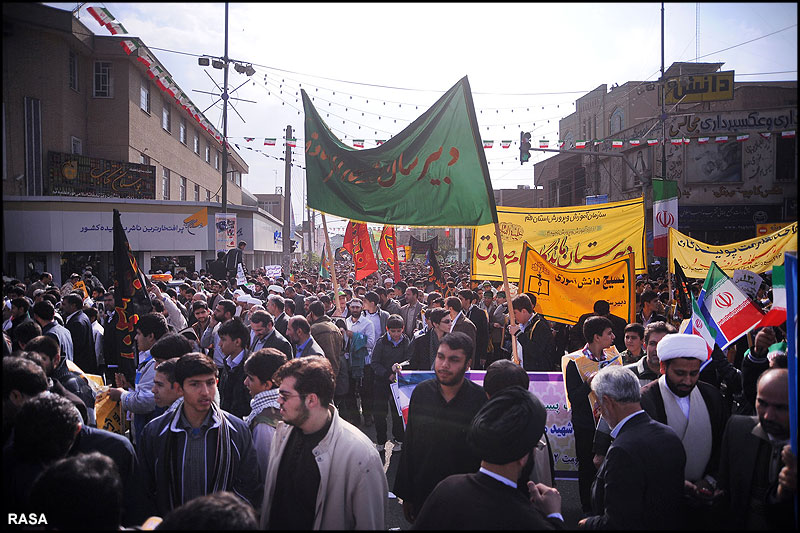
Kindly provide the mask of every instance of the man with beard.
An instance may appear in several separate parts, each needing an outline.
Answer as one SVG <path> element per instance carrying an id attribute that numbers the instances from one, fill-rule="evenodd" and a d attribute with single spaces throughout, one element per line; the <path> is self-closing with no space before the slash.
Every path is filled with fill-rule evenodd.
<path id="1" fill-rule="evenodd" d="M 381 460 L 370 439 L 354 426 L 341 418 L 332 403 L 336 378 L 326 357 L 312 356 L 293 359 L 279 368 L 273 377 L 279 384 L 278 400 L 282 421 L 278 423 L 270 451 L 260 523 L 262 529 L 344 529 L 383 529 L 388 485 Z"/>
<path id="2" fill-rule="evenodd" d="M 698 335 L 676 333 L 664 336 L 656 347 L 660 363 L 661 377 L 642 388 L 641 406 L 655 421 L 671 426 L 683 443 L 687 458 L 684 474 L 686 515 L 695 517 L 697 526 L 703 528 L 710 525 L 711 500 L 717 484 L 716 480 L 720 457 L 722 436 L 729 414 L 719 390 L 713 386 L 698 380 L 701 364 L 707 360 L 708 351 L 705 341 Z"/>
<path id="3" fill-rule="evenodd" d="M 790 433 L 790 423 L 788 381 L 788 370 L 780 368 L 768 370 L 760 376 L 757 385 L 756 408 L 757 416 L 733 415 L 728 422 L 722 441 L 718 489 L 714 497 L 724 497 L 725 503 L 724 508 L 732 511 L 726 515 L 729 528 L 792 530 L 794 525 L 792 505 L 793 495 L 797 491 L 779 490 L 779 473 L 786 463 L 781 450 L 787 446 Z M 786 453 L 791 454 L 790 448 Z M 796 461 L 789 461 L 796 465 Z"/>
<path id="4" fill-rule="evenodd" d="M 232 319 L 235 313 L 236 305 L 232 300 L 222 299 L 216 306 L 207 326 L 200 339 L 200 347 L 206 349 L 213 350 L 211 357 L 220 370 L 224 365 L 224 357 L 220 345 L 220 338 L 218 332 L 221 325 Z"/>
<path id="5" fill-rule="evenodd" d="M 488 399 L 482 387 L 465 378 L 465 373 L 470 367 L 474 345 L 470 337 L 463 333 L 456 332 L 445 335 L 439 344 L 434 367 L 436 378 L 421 382 L 414 390 L 410 402 L 404 443 L 393 491 L 398 497 L 403 499 L 403 508 L 406 519 L 413 524 L 425 501 L 438 483 L 450 475 L 476 472 L 480 466 L 481 458 L 467 446 L 466 437 L 473 418 Z"/>

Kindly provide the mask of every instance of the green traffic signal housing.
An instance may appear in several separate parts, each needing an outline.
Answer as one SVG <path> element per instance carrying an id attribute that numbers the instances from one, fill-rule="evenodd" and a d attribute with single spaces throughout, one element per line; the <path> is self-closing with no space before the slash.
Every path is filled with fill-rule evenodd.
<path id="1" fill-rule="evenodd" d="M 528 162 L 531 156 L 530 152 L 531 144 L 531 136 L 530 132 L 520 132 L 520 163 L 523 164 L 526 162 Z"/>

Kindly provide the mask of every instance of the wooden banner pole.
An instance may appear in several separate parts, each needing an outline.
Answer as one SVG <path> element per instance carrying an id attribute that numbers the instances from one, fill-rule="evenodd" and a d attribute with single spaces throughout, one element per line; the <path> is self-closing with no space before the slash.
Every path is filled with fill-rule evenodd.
<path id="1" fill-rule="evenodd" d="M 498 254 L 500 259 L 503 282 L 505 288 L 509 314 L 509 325 L 515 325 L 516 323 L 513 311 L 512 301 L 508 278 L 503 246 L 499 224 L 499 222 L 495 222 L 495 233 L 498 245 Z M 512 360 L 515 364 L 520 365 L 520 360 L 517 351 L 517 344 L 516 337 L 512 336 Z M 521 284 L 518 288 L 518 294 L 522 293 Z"/>
<path id="2" fill-rule="evenodd" d="M 327 227 L 326 217 L 324 212 L 321 212 L 321 214 L 325 236 L 328 259 L 331 269 L 331 276 L 334 289 L 334 299 L 337 311 L 336 316 L 342 316 L 342 310 L 338 295 L 338 280 L 335 271 L 335 258 L 331 247 L 330 238 Z"/>

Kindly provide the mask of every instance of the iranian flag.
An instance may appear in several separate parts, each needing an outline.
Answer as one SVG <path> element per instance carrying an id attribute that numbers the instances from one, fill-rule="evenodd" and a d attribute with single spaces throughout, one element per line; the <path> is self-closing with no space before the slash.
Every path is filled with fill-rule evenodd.
<path id="1" fill-rule="evenodd" d="M 760 132 L 761 137 L 767 139 L 769 139 L 771 136 L 771 132 Z"/>
<path id="2" fill-rule="evenodd" d="M 101 26 L 105 26 L 115 20 L 115 18 L 107 9 L 93 6 L 88 8 L 87 10 L 97 21 Z"/>
<path id="3" fill-rule="evenodd" d="M 586 147 L 587 141 L 583 140 L 577 140 L 575 144 L 575 148 L 580 149 L 582 149 Z"/>
<path id="4" fill-rule="evenodd" d="M 728 141 L 728 136 L 718 136 L 715 138 L 715 142 L 718 143 L 724 143 Z"/>
<path id="5" fill-rule="evenodd" d="M 501 142 L 501 147 L 504 149 L 509 149 L 513 141 L 511 140 L 504 140 L 502 141 Z"/>
<path id="6" fill-rule="evenodd" d="M 605 141 L 601 140 L 594 140 L 593 143 L 594 146 L 596 146 L 603 143 Z"/>
<path id="7" fill-rule="evenodd" d="M 491 149 L 493 146 L 493 140 L 483 140 L 483 148 L 486 149 Z"/>
<path id="8" fill-rule="evenodd" d="M 716 342 L 723 350 L 762 322 L 764 315 L 753 303 L 716 264 L 713 260 L 704 284 L 701 295 L 703 298 L 700 304 L 701 310 L 710 323 L 716 324 Z"/>
<path id="9" fill-rule="evenodd" d="M 275 146 L 276 144 L 276 138 L 265 138 L 264 143 L 265 146 Z"/>
<path id="10" fill-rule="evenodd" d="M 539 141 L 539 148 L 548 148 L 549 146 L 549 140 L 543 139 Z"/>
<path id="11" fill-rule="evenodd" d="M 672 138 L 671 140 L 671 144 L 674 145 L 682 145 L 683 143 L 683 138 Z"/>
<path id="12" fill-rule="evenodd" d="M 124 27 L 123 25 L 115 21 L 107 24 L 106 27 L 112 35 L 125 34 L 129 33 Z"/>
<path id="13" fill-rule="evenodd" d="M 688 138 L 683 138 L 683 144 L 690 144 L 690 139 Z"/>
<path id="14" fill-rule="evenodd" d="M 287 146 L 290 147 L 295 147 L 297 146 L 297 142 L 296 138 L 291 138 L 287 140 Z"/>
<path id="15" fill-rule="evenodd" d="M 141 49 L 140 51 L 140 55 L 137 56 L 137 61 L 145 65 L 145 67 L 150 67 L 153 63 L 154 62 L 150 56 L 145 53 L 141 53 Z"/>
<path id="16" fill-rule="evenodd" d="M 120 42 L 120 43 L 122 47 L 128 55 L 132 54 L 138 47 L 137 43 L 133 40 L 124 40 Z"/>
<path id="17" fill-rule="evenodd" d="M 255 139 L 251 137 L 244 137 L 244 140 L 247 142 L 251 142 Z"/>
<path id="18" fill-rule="evenodd" d="M 772 267 L 772 282 L 773 300 L 772 307 L 764 317 L 758 327 L 782 325 L 787 319 L 787 298 L 785 278 L 785 265 Z"/>
<path id="19" fill-rule="evenodd" d="M 702 137 L 698 138 L 698 144 L 707 144 L 709 141 L 709 137 Z"/>
<path id="20" fill-rule="evenodd" d="M 638 139 L 632 139 L 629 141 L 632 146 L 640 146 L 640 140 Z"/>
<path id="21" fill-rule="evenodd" d="M 623 145 L 624 144 L 622 140 L 612 140 L 612 147 L 617 148 L 621 148 Z"/>
<path id="22" fill-rule="evenodd" d="M 155 79 L 157 86 L 162 90 L 167 90 L 170 84 L 169 78 L 167 75 L 163 74 L 161 75 Z"/>
<path id="23" fill-rule="evenodd" d="M 678 230 L 678 189 L 676 181 L 652 179 L 653 193 L 653 223 L 654 255 L 658 257 L 667 257 L 669 228 L 672 227 Z"/>
<path id="24" fill-rule="evenodd" d="M 737 135 L 736 138 L 737 142 L 741 142 L 745 141 L 749 139 L 749 134 L 744 134 L 740 135 Z"/>
<path id="25" fill-rule="evenodd" d="M 364 142 L 366 142 L 362 139 L 357 139 L 353 140 L 353 146 L 357 148 L 364 148 Z"/>
<path id="26" fill-rule="evenodd" d="M 659 142 L 658 139 L 647 139 L 647 145 L 650 146 L 658 145 Z"/>
<path id="27" fill-rule="evenodd" d="M 558 140 L 558 146 L 559 148 L 563 148 L 565 144 L 565 141 L 563 140 Z"/>
<path id="28" fill-rule="evenodd" d="M 160 66 L 159 66 L 155 64 L 149 67 L 147 73 L 150 78 L 155 78 L 160 77 L 163 70 Z"/>
<path id="29" fill-rule="evenodd" d="M 785 131 L 781 132 L 781 137 L 784 138 L 794 138 L 795 136 L 795 130 L 791 130 L 789 131 Z"/>
<path id="30" fill-rule="evenodd" d="M 700 307 L 694 297 L 690 294 L 692 309 L 692 316 L 688 328 L 684 332 L 700 336 L 706 343 L 708 352 L 707 357 L 710 357 L 716 343 L 715 338 L 718 331 L 710 324 L 708 320 L 703 314 Z"/>
<path id="31" fill-rule="evenodd" d="M 380 140 L 376 140 L 376 145 L 379 146 L 383 144 L 384 142 L 385 144 L 385 140 L 379 139 Z"/>

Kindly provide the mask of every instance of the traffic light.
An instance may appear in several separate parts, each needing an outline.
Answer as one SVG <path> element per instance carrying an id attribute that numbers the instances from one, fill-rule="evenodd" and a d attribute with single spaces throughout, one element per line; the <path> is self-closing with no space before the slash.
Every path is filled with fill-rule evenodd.
<path id="1" fill-rule="evenodd" d="M 290 240 L 290 250 L 293 254 L 296 251 L 297 247 L 297 241 L 295 240 Z"/>
<path id="2" fill-rule="evenodd" d="M 531 156 L 530 152 L 531 144 L 531 136 L 530 132 L 520 132 L 520 163 L 523 164 L 526 162 L 528 162 Z"/>

